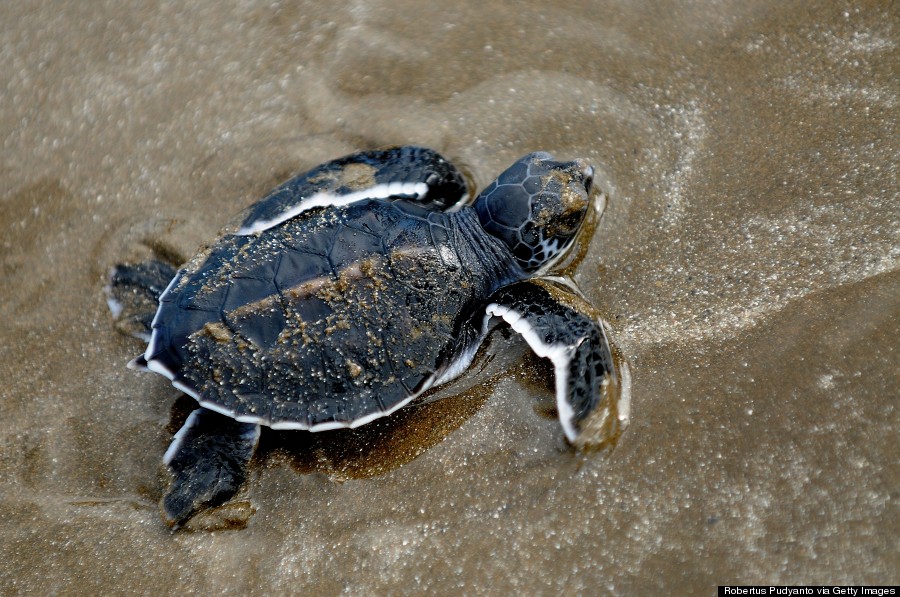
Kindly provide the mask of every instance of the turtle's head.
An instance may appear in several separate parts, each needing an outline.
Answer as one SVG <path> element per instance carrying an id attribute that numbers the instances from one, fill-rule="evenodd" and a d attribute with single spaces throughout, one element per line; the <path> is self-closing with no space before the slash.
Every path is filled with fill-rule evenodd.
<path id="1" fill-rule="evenodd" d="M 594 169 L 583 160 L 564 162 L 554 161 L 551 155 L 544 151 L 523 156 L 504 172 L 479 195 L 474 204 L 483 228 L 508 246 L 525 272 L 532 272 L 553 261 L 568 249 L 580 227 L 590 206 L 590 193 Z"/>

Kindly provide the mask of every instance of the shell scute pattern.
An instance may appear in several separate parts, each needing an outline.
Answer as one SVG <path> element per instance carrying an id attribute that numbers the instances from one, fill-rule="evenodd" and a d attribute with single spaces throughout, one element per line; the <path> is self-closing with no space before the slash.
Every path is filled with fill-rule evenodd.
<path id="1" fill-rule="evenodd" d="M 245 253 L 241 266 L 231 270 L 228 275 L 242 279 L 240 296 L 219 298 L 204 306 L 204 315 L 218 303 L 226 333 L 212 333 L 192 318 L 184 318 L 176 328 L 192 330 L 185 342 L 191 347 L 182 368 L 185 383 L 236 416 L 255 416 L 270 424 L 288 420 L 309 427 L 325 421 L 351 421 L 368 415 L 373 401 L 383 411 L 420 389 L 440 367 L 439 349 L 454 338 L 456 317 L 472 303 L 487 281 L 457 266 L 457 279 L 447 279 L 447 262 L 462 263 L 444 221 L 429 212 L 424 218 L 406 217 L 407 207 L 378 202 L 365 202 L 337 210 L 338 225 L 320 226 L 317 210 L 263 234 L 239 249 Z M 265 237 L 277 234 L 284 247 L 276 266 Z M 243 387 L 237 379 L 256 376 L 269 367 L 260 386 Z M 268 415 L 263 406 L 248 408 L 261 393 L 270 397 Z M 208 265 L 202 265 L 195 277 L 215 287 L 215 276 L 203 276 Z M 305 252 L 308 246 L 328 246 L 325 258 Z M 221 255 L 214 251 L 208 258 L 209 267 L 220 267 Z M 217 293 L 200 288 L 191 296 L 211 299 Z M 306 383 L 306 379 L 320 379 L 327 387 Z M 181 310 L 182 314 L 191 310 L 190 304 Z"/>

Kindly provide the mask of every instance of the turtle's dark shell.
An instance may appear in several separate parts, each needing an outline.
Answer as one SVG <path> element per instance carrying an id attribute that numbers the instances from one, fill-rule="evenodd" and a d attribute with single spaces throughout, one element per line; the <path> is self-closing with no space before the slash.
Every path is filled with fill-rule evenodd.
<path id="1" fill-rule="evenodd" d="M 522 273 L 498 241 L 483 233 L 473 209 L 452 215 L 431 211 L 405 201 L 366 200 L 338 209 L 314 209 L 254 235 L 228 235 L 182 270 L 162 296 L 146 358 L 151 369 L 165 373 L 204 406 L 241 420 L 284 429 L 321 429 L 359 425 L 398 408 L 426 389 L 455 360 L 461 334 L 471 333 L 467 321 L 483 298 L 511 277 Z"/>

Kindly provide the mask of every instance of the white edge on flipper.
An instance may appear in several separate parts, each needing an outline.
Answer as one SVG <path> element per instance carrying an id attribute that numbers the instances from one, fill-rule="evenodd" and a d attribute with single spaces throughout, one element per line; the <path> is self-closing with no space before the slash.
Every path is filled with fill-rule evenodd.
<path id="1" fill-rule="evenodd" d="M 199 413 L 201 409 L 196 409 L 190 413 L 190 414 L 178 432 L 176 432 L 169 446 L 164 454 L 162 459 L 164 465 L 168 465 L 174 457 L 180 447 L 187 432 L 196 422 Z"/>
<path id="2" fill-rule="evenodd" d="M 112 296 L 111 287 L 109 286 L 104 287 L 104 291 L 106 295 L 106 301 L 109 309 L 113 318 L 114 319 L 118 319 L 122 312 L 124 308 L 121 302 L 116 299 Z"/>
<path id="3" fill-rule="evenodd" d="M 574 441 L 579 435 L 574 425 L 574 411 L 566 400 L 568 381 L 568 368 L 575 348 L 560 344 L 547 344 L 543 342 L 533 328 L 522 315 L 505 306 L 495 303 L 491 303 L 486 307 L 485 323 L 493 316 L 500 317 L 509 324 L 511 328 L 522 336 L 534 353 L 540 357 L 550 359 L 554 366 L 556 400 L 560 423 L 566 436 L 570 441 Z"/>
<path id="4" fill-rule="evenodd" d="M 618 417 L 620 423 L 624 426 L 628 424 L 630 420 L 631 408 L 631 392 L 632 382 L 630 368 L 628 362 L 623 360 L 620 364 L 619 371 L 620 394 L 617 405 Z"/>
<path id="5" fill-rule="evenodd" d="M 185 422 L 179 430 L 174 436 L 172 441 L 163 456 L 163 464 L 168 466 L 180 448 L 188 432 L 196 423 L 202 408 L 198 408 L 191 412 Z M 256 425 L 251 432 L 247 434 L 247 439 L 251 439 L 255 449 L 260 437 L 260 426 Z"/>
<path id="6" fill-rule="evenodd" d="M 425 182 L 409 183 L 394 182 L 386 184 L 379 184 L 364 190 L 342 195 L 337 195 L 327 192 L 320 192 L 303 199 L 296 205 L 283 212 L 274 218 L 266 220 L 258 220 L 247 226 L 241 228 L 234 234 L 241 236 L 256 234 L 282 223 L 298 215 L 303 212 L 316 207 L 341 207 L 360 201 L 368 199 L 382 199 L 394 196 L 406 195 L 421 199 L 425 197 L 429 189 Z"/>

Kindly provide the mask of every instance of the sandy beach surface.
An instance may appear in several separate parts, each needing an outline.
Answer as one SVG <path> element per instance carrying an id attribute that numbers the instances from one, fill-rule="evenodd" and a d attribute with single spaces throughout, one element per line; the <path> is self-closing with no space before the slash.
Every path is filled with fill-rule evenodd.
<path id="1" fill-rule="evenodd" d="M 897 583 L 900 566 L 900 416 L 900 12 L 892 2 L 605 1 L 428 3 L 411 0 L 311 2 L 34 2 L 0 3 L 0 469 L 0 594 L 347 594 L 708 594 L 720 583 L 827 584 Z M 230 514 L 244 529 L 169 532 L 157 507 L 168 480 L 160 458 L 191 404 L 162 378 L 125 369 L 142 344 L 114 332 L 102 290 L 110 266 L 156 255 L 184 261 L 236 212 L 287 177 L 347 152 L 393 144 L 427 144 L 464 166 L 481 187 L 521 154 L 538 149 L 592 161 L 610 202 L 573 277 L 611 324 L 613 340 L 632 367 L 631 423 L 612 452 L 580 455 L 569 448 L 549 410 L 551 368 L 501 329 L 488 347 L 495 355 L 460 396 L 405 410 L 355 432 L 266 433 L 250 479 Z"/>

